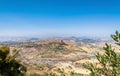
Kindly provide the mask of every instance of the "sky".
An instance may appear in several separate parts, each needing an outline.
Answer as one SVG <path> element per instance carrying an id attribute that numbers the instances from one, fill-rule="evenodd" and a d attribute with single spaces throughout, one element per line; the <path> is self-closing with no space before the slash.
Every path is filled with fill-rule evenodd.
<path id="1" fill-rule="evenodd" d="M 41 36 L 39 37 L 48 36 L 91 36 L 95 37 L 98 36 L 100 37 L 109 36 L 117 30 L 119 31 L 120 29 L 120 0 L 0 0 L 0 36 Z"/>

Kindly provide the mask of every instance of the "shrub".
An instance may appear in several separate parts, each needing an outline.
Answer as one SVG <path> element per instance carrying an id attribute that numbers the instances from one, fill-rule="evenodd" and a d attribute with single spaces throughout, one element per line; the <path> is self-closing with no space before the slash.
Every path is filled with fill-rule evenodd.
<path id="1" fill-rule="evenodd" d="M 26 71 L 26 67 L 25 67 L 21 64 L 20 64 L 19 60 L 16 59 L 16 55 L 17 55 L 19 51 L 15 49 L 14 49 L 12 54 L 10 54 L 10 48 L 6 46 L 2 46 L 1 48 L 0 46 L 0 74 L 3 76 L 24 76 L 24 75 Z"/>
<path id="2" fill-rule="evenodd" d="M 112 46 L 106 43 L 106 45 L 103 49 L 105 50 L 104 54 L 102 55 L 98 53 L 97 53 L 96 57 L 98 61 L 99 62 L 95 64 L 89 63 L 86 65 L 86 68 L 90 70 L 91 72 L 91 74 L 89 75 L 94 76 L 103 76 L 101 75 L 106 76 L 120 76 L 120 55 L 116 53 L 114 49 L 113 50 Z M 113 35 L 111 35 L 112 39 L 116 42 L 114 43 L 118 45 L 119 47 L 120 45 L 120 34 L 117 30 L 116 33 Z M 99 68 L 98 66 L 99 64 Z"/>

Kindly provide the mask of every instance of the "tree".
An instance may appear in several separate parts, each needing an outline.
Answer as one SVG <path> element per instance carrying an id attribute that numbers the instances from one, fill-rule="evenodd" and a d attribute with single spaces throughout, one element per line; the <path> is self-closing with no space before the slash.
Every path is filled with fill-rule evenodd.
<path id="1" fill-rule="evenodd" d="M 2 46 L 1 48 L 0 46 L 0 74 L 3 76 L 24 76 L 24 75 L 26 71 L 26 67 L 25 67 L 21 64 L 20 63 L 18 59 L 16 59 L 16 57 L 19 51 L 15 49 L 11 52 L 13 53 L 11 53 L 10 48 L 6 46 Z"/>
<path id="2" fill-rule="evenodd" d="M 120 54 L 116 53 L 114 47 L 113 49 L 111 45 L 106 43 L 105 47 L 103 48 L 105 51 L 103 55 L 102 55 L 98 53 L 97 53 L 96 57 L 98 61 L 99 62 L 95 64 L 91 63 L 88 63 L 86 67 L 88 69 L 91 71 L 90 76 L 103 76 L 101 75 L 106 76 L 120 76 Z M 116 33 L 113 35 L 111 35 L 112 39 L 116 42 L 114 43 L 118 45 L 119 47 L 120 45 L 120 34 L 117 30 Z"/>

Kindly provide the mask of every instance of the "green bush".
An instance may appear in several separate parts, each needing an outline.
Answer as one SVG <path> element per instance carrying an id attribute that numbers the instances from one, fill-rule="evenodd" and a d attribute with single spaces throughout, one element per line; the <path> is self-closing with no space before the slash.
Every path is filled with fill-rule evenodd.
<path id="1" fill-rule="evenodd" d="M 74 72 L 70 72 L 70 76 L 85 76 L 82 74 L 76 73 Z"/>
<path id="2" fill-rule="evenodd" d="M 40 70 L 44 70 L 46 65 L 44 64 L 39 64 L 39 68 Z"/>
<path id="3" fill-rule="evenodd" d="M 56 73 L 51 72 L 50 73 L 46 73 L 40 76 L 59 76 L 55 74 Z"/>
<path id="4" fill-rule="evenodd" d="M 97 53 L 96 57 L 99 63 L 94 64 L 90 63 L 89 62 L 86 66 L 86 68 L 90 70 L 91 72 L 90 76 L 120 76 L 120 55 L 116 53 L 114 49 L 113 50 L 112 46 L 106 43 L 106 45 L 103 49 L 105 50 L 104 54 L 102 55 L 98 53 Z M 119 47 L 120 45 L 120 34 L 117 30 L 116 33 L 113 35 L 111 35 L 112 39 L 116 42 L 114 43 L 118 45 Z M 99 68 L 98 66 L 99 64 Z"/>
<path id="5" fill-rule="evenodd" d="M 14 49 L 12 54 L 10 54 L 10 48 L 6 46 L 2 46 L 1 48 L 0 46 L 0 74 L 3 76 L 24 76 L 24 75 L 26 71 L 26 67 L 24 67 L 24 66 L 20 64 L 19 60 L 18 60 L 15 58 L 17 55 L 19 51 L 15 49 Z"/>
<path id="6" fill-rule="evenodd" d="M 28 75 L 30 76 L 41 76 L 39 74 L 35 73 L 33 74 Z"/>

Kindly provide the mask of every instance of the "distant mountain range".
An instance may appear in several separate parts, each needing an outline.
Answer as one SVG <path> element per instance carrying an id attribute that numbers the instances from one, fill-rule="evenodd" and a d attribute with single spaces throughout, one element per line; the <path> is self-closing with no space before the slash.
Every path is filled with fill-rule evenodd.
<path id="1" fill-rule="evenodd" d="M 90 43 L 103 42 L 112 42 L 112 40 L 108 38 L 98 38 L 84 37 L 78 37 L 72 36 L 70 37 L 58 37 L 48 38 L 44 38 L 30 37 L 0 37 L 0 45 L 7 45 L 16 44 L 30 42 L 36 42 L 44 40 L 56 39 L 69 40 L 74 40 L 75 42 L 79 42 Z"/>
<path id="2" fill-rule="evenodd" d="M 81 40 L 89 40 L 87 41 L 92 40 L 95 41 L 93 40 L 100 41 L 100 40 L 104 41 L 102 40 L 107 41 L 112 39 L 108 38 L 100 38 L 96 37 L 98 38 L 92 37 L 78 37 L 73 36 L 69 37 L 54 37 L 48 38 L 50 37 L 46 38 L 34 37 L 0 37 L 0 41 L 27 41 L 38 40 L 51 39 L 68 39 L 66 40 L 71 39 L 78 41 Z"/>

